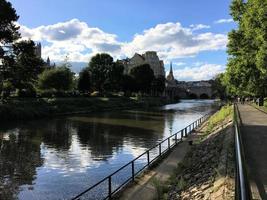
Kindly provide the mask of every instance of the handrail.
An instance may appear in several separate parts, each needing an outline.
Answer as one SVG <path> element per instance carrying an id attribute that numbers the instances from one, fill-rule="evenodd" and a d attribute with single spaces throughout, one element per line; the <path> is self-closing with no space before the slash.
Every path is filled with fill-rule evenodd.
<path id="1" fill-rule="evenodd" d="M 157 160 L 169 151 L 175 146 L 179 143 L 182 142 L 182 138 L 187 137 L 193 130 L 199 126 L 209 117 L 210 113 L 208 113 L 198 119 L 189 125 L 177 132 L 166 138 L 143 153 L 118 169 L 109 175 L 79 194 L 71 199 L 72 200 L 79 200 L 82 196 L 90 191 L 96 187 L 103 182 L 108 180 L 108 196 L 102 198 L 105 199 L 111 199 L 112 196 L 116 193 L 124 186 L 132 180 L 133 181 L 138 174 Z M 114 175 L 129 165 L 131 165 L 131 172 L 132 176 L 125 181 L 112 191 L 112 176 Z M 147 155 L 147 163 L 137 171 L 135 169 L 135 161 L 142 157 L 142 156 Z M 159 150 L 159 155 L 158 155 L 151 160 L 150 159 L 150 152 L 154 149 L 155 149 L 158 148 Z M 166 142 L 167 140 L 168 142 L 167 148 L 162 151 L 162 144 Z M 170 139 L 172 138 L 174 137 L 175 142 L 171 145 L 170 143 Z M 176 138 L 179 133 L 181 134 L 181 138 Z M 177 141 L 180 140 L 179 142 Z"/>
<path id="2" fill-rule="evenodd" d="M 249 186 L 247 179 L 247 177 L 245 165 L 242 141 L 240 133 L 240 118 L 237 106 L 238 105 L 234 104 L 234 117 L 235 137 L 235 142 L 236 162 L 236 175 L 235 194 L 235 199 L 238 200 L 250 200 L 251 198 L 251 196 Z"/>

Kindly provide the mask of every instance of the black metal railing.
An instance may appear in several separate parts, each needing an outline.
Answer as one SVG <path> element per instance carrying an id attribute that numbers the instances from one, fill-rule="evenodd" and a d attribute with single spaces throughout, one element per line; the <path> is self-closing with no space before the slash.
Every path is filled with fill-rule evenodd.
<path id="1" fill-rule="evenodd" d="M 240 123 L 241 123 L 239 114 L 238 109 L 236 104 L 234 104 L 234 119 L 235 137 L 235 141 L 236 167 L 236 171 L 235 190 L 235 199 L 238 200 L 249 200 L 251 199 L 251 195 L 249 187 L 249 183 L 247 177 L 246 168 L 245 164 L 244 153 L 241 135 L 240 132 Z"/>
<path id="2" fill-rule="evenodd" d="M 120 190 L 128 183 L 135 180 L 135 177 L 140 173 L 146 168 L 150 166 L 157 160 L 169 151 L 175 146 L 182 141 L 183 138 L 186 137 L 196 128 L 209 117 L 210 114 L 206 114 L 186 127 L 179 131 L 173 134 L 156 145 L 146 151 L 134 159 L 117 170 L 108 176 L 104 178 L 97 183 L 93 185 L 89 188 L 72 198 L 72 200 L 77 200 L 83 197 L 86 199 L 111 199 L 112 196 Z M 113 179 L 119 179 L 115 176 L 119 173 L 124 173 L 126 176 L 126 180 L 122 180 L 120 184 L 112 183 Z M 98 189 L 101 190 L 97 192 L 96 188 L 101 186 L 103 187 Z M 145 159 L 145 163 L 143 166 L 140 160 L 144 161 Z M 91 195 L 87 193 L 93 192 L 91 191 L 95 191 Z M 106 184 L 104 188 L 102 184 Z M 123 172 L 124 169 L 128 172 Z"/>

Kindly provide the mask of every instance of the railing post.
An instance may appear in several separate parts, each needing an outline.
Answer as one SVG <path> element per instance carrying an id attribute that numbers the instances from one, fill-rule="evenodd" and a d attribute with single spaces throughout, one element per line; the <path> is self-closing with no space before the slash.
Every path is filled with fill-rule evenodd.
<path id="1" fill-rule="evenodd" d="M 170 149 L 170 138 L 168 138 L 168 149 Z"/>
<path id="2" fill-rule="evenodd" d="M 134 170 L 134 161 L 132 161 L 132 180 L 133 182 L 135 177 Z"/>
<path id="3" fill-rule="evenodd" d="M 148 165 L 147 163 L 148 167 L 150 163 L 149 152 L 150 151 L 147 151 L 147 159 Z"/>
<path id="4" fill-rule="evenodd" d="M 190 123 L 189 128 L 188 134 L 192 133 L 191 132 L 191 125 Z"/>
<path id="5" fill-rule="evenodd" d="M 161 143 L 159 143 L 159 156 L 161 156 Z"/>
<path id="6" fill-rule="evenodd" d="M 177 132 L 175 135 L 175 144 L 177 144 Z"/>
<path id="7" fill-rule="evenodd" d="M 112 186 L 111 177 L 110 175 L 108 179 L 108 186 L 109 184 L 108 188 L 109 188 L 108 194 L 108 198 L 111 199 L 112 190 Z"/>
<path id="8" fill-rule="evenodd" d="M 182 129 L 181 132 L 181 141 L 184 136 L 183 133 L 184 133 L 184 129 Z"/>
<path id="9" fill-rule="evenodd" d="M 187 126 L 185 129 L 185 137 L 187 137 Z"/>

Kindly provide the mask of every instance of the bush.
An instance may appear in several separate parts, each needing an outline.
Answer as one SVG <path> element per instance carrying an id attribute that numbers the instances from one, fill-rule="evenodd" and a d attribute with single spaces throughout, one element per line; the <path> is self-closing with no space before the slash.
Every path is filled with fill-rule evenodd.
<path id="1" fill-rule="evenodd" d="M 58 67 L 56 68 L 48 69 L 43 72 L 43 73 L 39 75 L 38 80 L 38 88 L 42 90 L 54 90 L 63 91 L 72 89 L 73 85 L 73 74 L 69 68 L 65 67 Z"/>

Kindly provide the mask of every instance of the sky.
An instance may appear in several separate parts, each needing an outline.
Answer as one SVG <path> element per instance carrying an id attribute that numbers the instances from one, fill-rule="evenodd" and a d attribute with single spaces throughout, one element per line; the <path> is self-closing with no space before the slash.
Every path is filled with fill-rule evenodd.
<path id="1" fill-rule="evenodd" d="M 180 81 L 207 80 L 224 71 L 227 61 L 226 44 L 227 46 L 227 33 L 236 26 L 229 14 L 229 8 L 231 0 L 131 0 L 10 0 L 10 1 L 20 17 L 18 21 L 23 39 L 29 38 L 37 42 L 42 42 L 42 56 L 45 60 L 49 55 L 51 62 L 59 62 L 64 60 L 67 55 L 69 60 L 73 65 L 73 70 L 77 72 L 88 63 L 93 55 L 104 52 L 112 55 L 115 60 L 133 56 L 135 52 L 142 54 L 146 51 L 157 51 L 160 58 L 164 61 L 166 74 L 168 74 L 170 62 L 172 61 L 175 78 Z"/>

